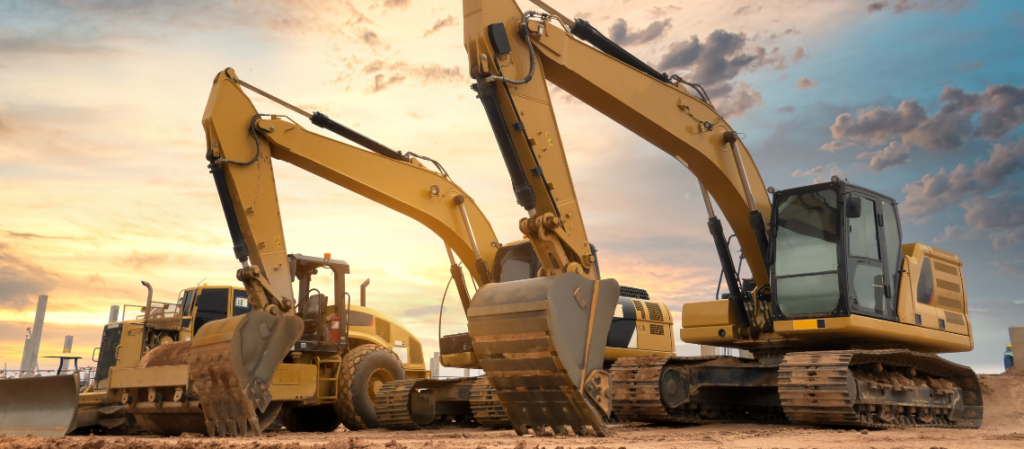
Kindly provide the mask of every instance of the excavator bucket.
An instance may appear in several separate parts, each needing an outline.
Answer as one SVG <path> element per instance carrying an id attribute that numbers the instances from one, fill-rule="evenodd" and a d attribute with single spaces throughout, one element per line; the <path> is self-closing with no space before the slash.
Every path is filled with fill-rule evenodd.
<path id="1" fill-rule="evenodd" d="M 603 436 L 607 433 L 604 419 L 610 411 L 610 377 L 602 369 L 607 336 L 619 293 L 619 285 L 614 279 L 595 281 L 573 273 L 555 276 L 485 285 L 475 296 L 468 312 L 469 330 L 474 350 L 482 367 L 498 395 L 516 432 L 522 436 L 531 428 L 535 434 L 574 434 Z"/>
<path id="2" fill-rule="evenodd" d="M 78 409 L 79 393 L 78 377 L 73 375 L 54 376 L 0 380 L 0 433 L 12 436 L 25 436 L 29 434 L 40 437 L 56 437 L 63 436 L 75 428 Z"/>
<path id="3" fill-rule="evenodd" d="M 251 432 L 260 436 L 261 427 L 256 410 L 265 411 L 270 404 L 271 396 L 268 390 L 273 373 L 301 336 L 303 328 L 302 320 L 295 316 L 274 316 L 261 311 L 253 311 L 242 315 L 205 324 L 193 338 L 189 358 L 189 373 L 198 393 L 206 421 L 207 432 L 211 436 L 245 436 Z"/>

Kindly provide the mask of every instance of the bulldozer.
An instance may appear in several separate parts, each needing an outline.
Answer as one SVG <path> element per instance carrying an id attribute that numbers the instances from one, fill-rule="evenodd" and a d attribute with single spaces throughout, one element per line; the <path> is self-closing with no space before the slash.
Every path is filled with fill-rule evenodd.
<path id="1" fill-rule="evenodd" d="M 983 407 L 978 377 L 971 369 L 940 358 L 937 354 L 970 351 L 973 347 L 961 258 L 922 243 L 903 243 L 896 202 L 890 197 L 834 176 L 829 182 L 777 191 L 765 185 L 740 135 L 715 109 L 704 88 L 677 75 L 662 74 L 613 42 L 583 19 L 572 20 L 541 0 L 532 0 L 541 11 L 522 11 L 514 0 L 465 0 L 465 44 L 471 76 L 509 173 L 517 200 L 529 216 L 519 222 L 543 265 L 537 279 L 483 285 L 469 308 L 469 334 L 474 350 L 517 432 L 606 433 L 607 416 L 654 423 L 698 423 L 762 421 L 864 428 L 981 426 Z M 594 256 L 585 236 L 549 94 L 548 81 L 632 131 L 679 162 L 698 179 L 728 293 L 712 301 L 684 303 L 680 336 L 683 342 L 747 350 L 754 358 L 650 356 L 618 358 L 608 370 L 595 361 L 611 324 L 613 280 L 598 280 Z M 752 276 L 740 278 L 715 203 L 735 234 Z"/>
<path id="2" fill-rule="evenodd" d="M 132 434 L 144 433 L 165 434 L 197 430 L 195 415 L 185 420 L 194 422 L 188 430 L 159 425 L 166 417 L 156 413 L 145 413 L 148 401 L 135 401 L 134 394 L 147 394 L 154 381 L 124 376 L 134 368 L 152 366 L 152 357 L 146 357 L 154 348 L 173 343 L 180 351 L 202 327 L 218 320 L 242 316 L 252 310 L 246 289 L 235 286 L 193 286 L 180 291 L 176 302 L 154 302 L 151 284 L 143 281 L 149 292 L 145 305 L 123 305 L 124 319 L 103 325 L 100 346 L 93 350 L 92 360 L 97 363 L 95 375 L 84 388 L 78 389 L 78 377 L 69 375 L 18 379 L 0 385 L 11 388 L 2 395 L 7 399 L 0 415 L 0 432 L 12 435 L 60 436 L 67 433 Z M 346 333 L 338 329 L 339 335 L 359 345 L 370 343 L 385 346 L 400 357 L 401 364 L 416 376 L 427 375 L 423 368 L 422 349 L 418 341 L 393 319 L 366 306 L 366 285 L 361 286 L 360 305 L 346 305 L 350 318 Z M 263 414 L 264 425 L 274 420 L 275 414 Z M 270 391 L 274 393 L 281 391 L 283 386 L 271 383 Z M 289 422 L 293 430 L 303 428 L 302 423 Z M 308 307 L 320 307 L 315 297 Z M 129 310 L 137 310 L 137 316 L 128 318 Z M 397 335 L 392 339 L 385 338 L 392 330 Z M 375 380 L 381 384 L 387 381 L 386 377 Z M 123 401 L 126 393 L 133 400 Z M 154 371 L 136 370 L 148 374 Z"/>
<path id="3" fill-rule="evenodd" d="M 217 75 L 208 107 L 208 160 L 215 177 L 225 174 L 221 198 L 230 198 L 233 208 L 250 200 L 243 196 L 251 189 L 273 187 L 273 159 L 287 162 L 418 221 L 442 239 L 451 265 L 450 270 L 463 311 L 470 308 L 469 284 L 478 286 L 488 282 L 512 282 L 536 277 L 541 265 L 528 239 L 501 244 L 485 215 L 471 197 L 457 185 L 437 160 L 416 153 L 396 151 L 319 113 L 304 111 L 242 80 L 229 68 Z M 507 427 L 510 423 L 487 378 L 426 379 L 412 376 L 408 379 L 385 383 L 374 396 L 379 425 L 391 429 L 413 429 L 447 423 L 471 423 L 492 427 Z M 608 366 L 619 357 L 675 354 L 671 315 L 664 304 L 651 301 L 646 290 L 617 286 L 614 330 L 608 334 L 607 351 L 600 359 Z M 246 210 L 244 226 L 252 231 L 256 242 L 279 238 L 277 233 L 264 230 L 276 217 L 277 199 L 271 191 L 263 190 L 252 195 L 264 202 Z M 440 336 L 441 365 L 458 368 L 480 368 L 467 333 Z M 247 89 L 309 119 L 313 124 L 361 146 L 361 148 L 308 131 L 287 116 L 259 113 L 242 89 Z M 236 248 L 265 248 L 259 243 L 236 242 Z"/>

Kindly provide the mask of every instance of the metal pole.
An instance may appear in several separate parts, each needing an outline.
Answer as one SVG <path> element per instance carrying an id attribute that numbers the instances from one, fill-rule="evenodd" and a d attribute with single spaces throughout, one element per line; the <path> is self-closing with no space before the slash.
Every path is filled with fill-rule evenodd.
<path id="1" fill-rule="evenodd" d="M 29 372 L 36 370 L 38 366 L 37 361 L 46 308 L 48 300 L 48 295 L 40 295 L 38 301 L 34 324 L 30 337 L 26 340 L 22 358 L 20 371 Z"/>
<path id="2" fill-rule="evenodd" d="M 118 305 L 114 305 L 110 307 L 110 310 L 108 318 L 108 323 L 118 322 L 119 307 Z"/>

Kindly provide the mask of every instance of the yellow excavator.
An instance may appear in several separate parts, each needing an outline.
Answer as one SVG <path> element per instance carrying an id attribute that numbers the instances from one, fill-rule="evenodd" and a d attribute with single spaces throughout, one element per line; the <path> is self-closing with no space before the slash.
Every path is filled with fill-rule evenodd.
<path id="1" fill-rule="evenodd" d="M 420 154 L 398 152 L 319 113 L 304 111 L 239 79 L 231 68 L 217 75 L 207 111 L 208 155 L 231 229 L 232 217 L 237 217 L 239 232 L 231 231 L 237 249 L 257 248 L 261 256 L 278 251 L 276 241 L 280 238 L 272 159 L 287 162 L 416 220 L 440 237 L 444 242 L 456 291 L 464 311 L 470 308 L 469 288 L 460 265 L 465 265 L 474 286 L 490 282 L 513 282 L 536 277 L 541 264 L 527 240 L 501 244 L 486 217 L 472 198 L 454 182 L 439 162 Z M 470 422 L 491 427 L 508 427 L 507 417 L 486 378 L 425 379 L 418 377 L 376 385 L 372 392 L 379 425 L 391 429 L 412 429 L 449 422 Z M 605 354 L 600 358 L 607 366 L 620 357 L 675 354 L 671 318 L 666 305 L 649 300 L 646 290 L 624 287 L 615 290 L 616 308 Z M 306 130 L 286 116 L 259 114 L 242 89 L 248 89 L 310 119 L 312 123 L 364 147 L 356 147 Z M 467 333 L 439 336 L 442 365 L 459 368 L 480 368 Z M 429 161 L 437 170 L 428 169 L 421 161 Z M 242 216 L 232 212 L 244 209 Z"/>
<path id="2" fill-rule="evenodd" d="M 529 215 L 519 223 L 540 258 L 540 278 L 508 283 L 489 283 L 480 288 L 468 310 L 471 345 L 517 431 L 595 433 L 603 436 L 608 414 L 636 421 L 693 423 L 758 420 L 868 428 L 903 426 L 942 427 L 978 427 L 982 419 L 982 398 L 976 374 L 971 369 L 939 358 L 938 353 L 969 351 L 973 347 L 961 261 L 953 254 L 918 243 L 903 243 L 894 199 L 834 177 L 830 182 L 780 191 L 765 188 L 752 157 L 737 134 L 716 110 L 701 86 L 661 73 L 612 42 L 583 19 L 571 20 L 540 0 L 532 0 L 542 11 L 521 11 L 514 0 L 468 0 L 463 3 L 465 42 L 471 75 L 510 175 L 517 200 Z M 614 280 L 598 280 L 594 256 L 585 235 L 548 92 L 548 81 L 629 129 L 686 166 L 700 182 L 712 234 L 729 293 L 720 300 L 684 304 L 680 337 L 685 342 L 749 350 L 755 358 L 622 357 L 607 371 L 597 362 L 612 316 Z M 732 227 L 752 274 L 750 280 L 739 277 L 711 197 Z"/>

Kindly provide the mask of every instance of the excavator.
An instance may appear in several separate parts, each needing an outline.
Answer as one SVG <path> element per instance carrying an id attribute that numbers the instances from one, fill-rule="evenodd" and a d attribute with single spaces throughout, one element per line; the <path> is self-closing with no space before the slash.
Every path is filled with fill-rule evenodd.
<path id="1" fill-rule="evenodd" d="M 438 161 L 416 153 L 396 151 L 318 112 L 309 113 L 241 80 L 230 67 L 216 76 L 204 120 L 208 133 L 208 160 L 217 184 L 238 255 L 257 247 L 259 256 L 251 254 L 258 266 L 267 267 L 270 255 L 283 249 L 272 160 L 287 162 L 409 217 L 431 230 L 444 241 L 452 277 L 464 312 L 470 308 L 469 284 L 502 283 L 535 278 L 541 265 L 528 240 L 500 244 L 489 221 L 472 198 L 456 184 Z M 373 385 L 370 394 L 377 418 L 375 424 L 390 429 L 412 429 L 452 422 L 470 422 L 489 427 L 508 427 L 509 421 L 487 378 L 430 379 L 411 376 Z M 675 354 L 671 316 L 666 305 L 651 301 L 645 289 L 618 286 L 613 294 L 617 304 L 604 355 L 599 358 L 608 366 L 620 357 Z M 439 336 L 442 365 L 457 368 L 480 368 L 467 333 Z M 286 116 L 259 113 L 244 92 L 243 87 L 309 119 L 315 125 L 340 136 L 362 147 L 353 146 L 307 130 Z M 243 268 L 238 277 L 254 276 L 262 284 L 276 282 L 258 277 L 274 270 L 263 268 L 256 274 Z M 302 422 L 294 420 L 283 424 L 290 430 Z M 303 410 L 287 404 L 284 410 Z M 434 169 L 427 168 L 422 161 L 433 164 Z M 466 280 L 462 266 L 471 276 Z"/>
<path id="2" fill-rule="evenodd" d="M 778 191 L 766 187 L 741 137 L 716 110 L 702 86 L 659 72 L 606 37 L 583 19 L 571 19 L 540 0 L 531 0 L 541 11 L 522 11 L 514 0 L 467 0 L 463 3 L 465 44 L 471 77 L 511 179 L 516 199 L 529 216 L 519 222 L 539 258 L 538 278 L 508 283 L 484 283 L 468 309 L 470 342 L 516 432 L 605 434 L 608 417 L 655 423 L 705 423 L 755 420 L 860 428 L 919 427 L 979 427 L 984 407 L 977 376 L 970 368 L 949 362 L 936 354 L 969 351 L 973 346 L 961 260 L 951 253 L 919 243 L 903 243 L 894 199 L 835 177 L 824 183 Z M 681 163 L 698 179 L 728 291 L 720 300 L 684 303 L 680 336 L 684 342 L 747 350 L 754 358 L 652 356 L 619 358 L 607 369 L 597 362 L 612 319 L 614 280 L 599 278 L 591 244 L 587 241 L 548 90 L 549 82 L 622 125 Z M 740 278 L 712 198 L 733 230 L 752 277 Z"/>

